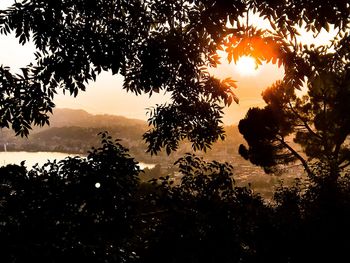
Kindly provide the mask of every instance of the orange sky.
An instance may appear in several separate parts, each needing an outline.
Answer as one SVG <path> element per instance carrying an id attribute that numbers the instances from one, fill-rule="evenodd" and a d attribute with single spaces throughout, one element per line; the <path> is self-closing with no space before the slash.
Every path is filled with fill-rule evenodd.
<path id="1" fill-rule="evenodd" d="M 136 96 L 121 89 L 123 78 L 119 75 L 112 76 L 109 72 L 104 72 L 98 78 L 96 82 L 89 85 L 86 92 L 79 94 L 77 98 L 60 95 L 54 101 L 57 107 L 66 108 L 83 109 L 91 113 L 105 113 L 119 115 L 123 115 L 130 118 L 134 118 L 146 120 L 146 108 L 164 102 L 168 99 L 168 95 L 157 94 L 149 98 L 148 95 Z M 233 79 L 238 81 L 238 87 L 235 91 L 240 100 L 239 105 L 233 104 L 225 110 L 224 123 L 229 124 L 237 123 L 245 114 L 250 107 L 258 106 L 262 106 L 261 92 L 267 87 L 277 80 L 282 78 L 283 74 L 283 68 L 279 68 L 275 65 L 269 64 L 260 66 L 258 72 L 251 76 L 244 76 L 239 73 L 234 64 L 228 65 L 223 58 L 223 64 L 216 69 L 212 69 L 211 73 L 220 78 L 232 77 Z M 12 36 L 0 36 L 0 64 L 9 66 L 14 70 L 18 69 L 34 61 L 34 47 L 32 43 L 29 43 L 24 46 L 19 45 L 17 40 Z M 311 34 L 303 34 L 302 41 L 306 43 L 322 43 L 327 42 L 330 38 L 330 34 L 324 32 L 315 40 Z M 13 0 L 0 0 L 0 9 L 5 7 Z M 256 23 L 263 24 L 258 19 L 253 18 L 251 23 Z"/>

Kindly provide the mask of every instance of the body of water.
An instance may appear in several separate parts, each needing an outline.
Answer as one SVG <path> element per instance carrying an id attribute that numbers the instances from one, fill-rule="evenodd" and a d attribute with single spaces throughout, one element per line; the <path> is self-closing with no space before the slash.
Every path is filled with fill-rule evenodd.
<path id="1" fill-rule="evenodd" d="M 66 157 L 71 156 L 69 157 L 80 156 L 77 154 L 72 154 L 56 152 L 0 152 L 0 166 L 3 166 L 9 164 L 19 164 L 23 161 L 25 160 L 25 165 L 28 169 L 35 165 L 36 164 L 42 165 L 48 161 L 59 160 L 65 159 Z M 139 163 L 140 168 L 143 169 L 147 167 L 152 168 L 156 165 L 152 164 Z"/>

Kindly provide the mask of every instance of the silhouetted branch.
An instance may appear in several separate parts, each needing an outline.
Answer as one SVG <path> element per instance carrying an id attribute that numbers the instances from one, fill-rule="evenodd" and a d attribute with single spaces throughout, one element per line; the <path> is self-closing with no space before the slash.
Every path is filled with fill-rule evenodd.
<path id="1" fill-rule="evenodd" d="M 310 178 L 313 178 L 314 176 L 306 160 L 294 149 L 282 138 L 280 138 L 276 136 L 275 138 L 284 146 L 301 162 L 305 170 Z"/>
<path id="2" fill-rule="evenodd" d="M 322 136 L 319 135 L 311 129 L 311 128 L 301 115 L 296 111 L 290 101 L 288 103 L 290 107 L 290 109 L 296 116 L 301 122 L 302 120 L 303 125 L 308 131 L 308 132 L 316 137 L 321 140 L 323 139 Z"/>

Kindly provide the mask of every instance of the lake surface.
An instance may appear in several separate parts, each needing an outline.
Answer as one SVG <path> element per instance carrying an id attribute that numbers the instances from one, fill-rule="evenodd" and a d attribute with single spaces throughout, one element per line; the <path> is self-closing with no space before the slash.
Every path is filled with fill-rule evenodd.
<path id="1" fill-rule="evenodd" d="M 9 164 L 20 164 L 22 160 L 26 160 L 25 165 L 28 169 L 32 167 L 34 165 L 38 163 L 39 165 L 43 165 L 45 163 L 49 160 L 53 161 L 54 160 L 61 160 L 69 156 L 71 157 L 78 156 L 80 155 L 76 154 L 72 154 L 56 152 L 0 152 L 0 166 L 3 166 Z M 147 167 L 152 168 L 156 165 L 152 164 L 139 163 L 140 168 L 143 169 Z"/>

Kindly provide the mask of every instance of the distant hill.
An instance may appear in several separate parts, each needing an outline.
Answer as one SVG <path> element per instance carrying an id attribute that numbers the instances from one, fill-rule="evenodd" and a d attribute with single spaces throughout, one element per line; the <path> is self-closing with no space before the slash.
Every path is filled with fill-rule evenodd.
<path id="1" fill-rule="evenodd" d="M 59 109 L 55 109 L 53 114 L 50 118 L 50 127 L 65 127 L 69 126 L 86 127 L 92 127 L 96 128 L 101 127 L 127 126 L 142 126 L 147 127 L 147 123 L 145 121 L 136 119 L 131 119 L 121 116 L 102 114 L 93 115 L 83 110 L 69 109 L 63 109 L 57 108 Z"/>
<path id="2" fill-rule="evenodd" d="M 30 135 L 28 139 L 14 136 L 12 131 L 3 129 L 0 138 L 0 143 L 8 143 L 7 150 L 14 151 L 52 151 L 84 154 L 92 147 L 99 146 L 99 138 L 97 134 L 102 131 L 108 131 L 113 138 L 121 139 L 121 143 L 130 150 L 130 152 L 138 161 L 152 163 L 162 163 L 165 165 L 171 164 L 184 153 L 192 151 L 190 143 L 181 143 L 178 151 L 169 156 L 162 152 L 155 156 L 146 153 L 147 147 L 141 137 L 149 128 L 145 121 L 112 115 L 103 114 L 93 115 L 83 110 L 63 109 L 56 109 L 50 119 L 50 125 L 42 128 L 35 128 Z M 222 161 L 231 161 L 237 157 L 238 147 L 244 141 L 238 130 L 237 126 L 225 126 L 227 136 L 225 141 L 220 141 L 214 144 L 212 148 L 205 155 L 206 158 Z M 196 153 L 204 156 L 204 153 L 198 152 Z"/>
<path id="3" fill-rule="evenodd" d="M 35 127 L 27 138 L 15 137 L 13 130 L 2 129 L 0 135 L 0 143 L 8 143 L 7 150 L 18 151 L 55 151 L 71 153 L 85 153 L 93 146 L 97 146 L 99 141 L 97 134 L 102 131 L 109 131 L 114 138 L 123 139 L 123 144 L 127 147 L 142 143 L 142 135 L 148 128 L 146 121 L 134 119 L 129 119 L 121 116 L 109 115 L 93 115 L 83 110 L 63 109 L 55 109 L 54 113 L 50 118 L 50 126 L 45 126 L 41 128 Z"/>

